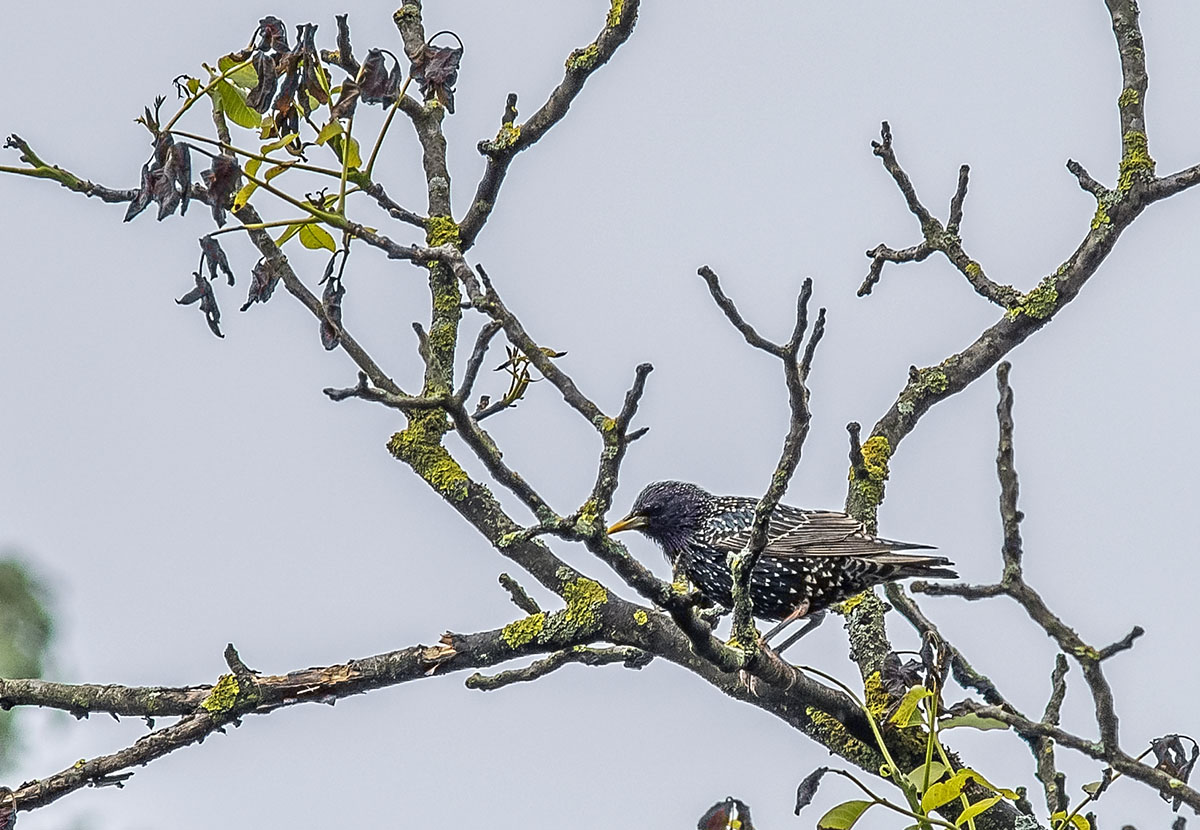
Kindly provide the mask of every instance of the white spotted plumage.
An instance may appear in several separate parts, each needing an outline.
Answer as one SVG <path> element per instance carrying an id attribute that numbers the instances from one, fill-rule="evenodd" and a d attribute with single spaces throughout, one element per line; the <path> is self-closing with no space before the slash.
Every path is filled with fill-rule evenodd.
<path id="1" fill-rule="evenodd" d="M 844 513 L 801 509 L 780 504 L 770 518 L 766 542 L 750 583 L 755 617 L 780 620 L 805 603 L 810 613 L 882 582 L 918 576 L 956 578 L 949 560 L 941 556 L 905 554 L 896 551 L 926 549 L 930 546 L 878 538 L 866 532 L 861 523 Z M 757 499 L 714 495 L 691 483 L 670 481 L 649 484 L 637 498 L 626 522 L 637 520 L 636 526 L 661 545 L 667 558 L 680 566 L 694 585 L 708 598 L 726 607 L 732 606 L 732 582 L 726 556 L 744 550 L 749 541 Z"/>

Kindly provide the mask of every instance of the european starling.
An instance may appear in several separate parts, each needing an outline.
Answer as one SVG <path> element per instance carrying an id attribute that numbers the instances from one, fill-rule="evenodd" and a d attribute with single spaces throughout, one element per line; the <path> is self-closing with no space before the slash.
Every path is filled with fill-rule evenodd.
<path id="1" fill-rule="evenodd" d="M 868 534 L 860 522 L 844 513 L 777 506 L 769 521 L 766 544 L 750 580 L 754 616 L 771 621 L 805 616 L 881 583 L 913 577 L 958 578 L 948 559 L 939 556 L 896 553 L 901 550 L 927 549 L 931 546 L 881 539 Z M 678 566 L 704 597 L 732 609 L 732 579 L 726 555 L 744 550 L 749 538 L 758 499 L 732 496 L 716 496 L 693 484 L 674 480 L 650 483 L 638 496 L 628 516 L 608 528 L 608 534 L 637 528 L 660 545 L 671 564 Z"/>

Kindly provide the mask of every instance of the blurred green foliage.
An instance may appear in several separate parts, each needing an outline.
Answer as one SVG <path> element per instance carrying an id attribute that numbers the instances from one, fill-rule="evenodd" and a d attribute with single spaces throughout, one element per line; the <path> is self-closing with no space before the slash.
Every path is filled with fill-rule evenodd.
<path id="1" fill-rule="evenodd" d="M 0 678 L 29 678 L 41 676 L 47 650 L 53 634 L 53 623 L 48 606 L 48 591 L 23 560 L 11 551 L 0 551 Z M 16 747 L 13 718 L 14 712 L 0 712 L 0 769 L 7 767 L 14 760 Z"/>

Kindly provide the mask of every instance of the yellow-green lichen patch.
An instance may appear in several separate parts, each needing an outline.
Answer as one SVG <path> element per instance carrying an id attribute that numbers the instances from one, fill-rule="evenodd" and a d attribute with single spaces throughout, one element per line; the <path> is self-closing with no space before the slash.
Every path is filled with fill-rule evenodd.
<path id="1" fill-rule="evenodd" d="M 593 499 L 588 499 L 581 508 L 579 514 L 578 523 L 586 528 L 596 523 L 599 517 L 599 504 Z"/>
<path id="2" fill-rule="evenodd" d="M 563 596 L 567 604 L 564 614 L 566 622 L 573 628 L 584 630 L 594 629 L 598 624 L 597 609 L 608 601 L 607 591 L 597 581 L 581 577 L 566 584 L 563 591 Z"/>
<path id="3" fill-rule="evenodd" d="M 502 638 L 509 647 L 515 649 L 534 641 L 542 632 L 545 626 L 546 614 L 541 612 L 513 622 L 504 627 L 501 634 Z"/>
<path id="4" fill-rule="evenodd" d="M 888 476 L 888 462 L 891 452 L 890 444 L 884 436 L 873 436 L 863 443 L 861 448 L 864 465 L 872 479 L 880 481 L 886 480 Z"/>
<path id="5" fill-rule="evenodd" d="M 1091 223 L 1091 228 L 1093 231 L 1098 230 L 1110 224 L 1111 220 L 1103 203 L 1098 201 L 1097 208 Z"/>
<path id="6" fill-rule="evenodd" d="M 836 718 L 809 705 L 804 711 L 811 723 L 814 736 L 831 751 L 855 763 L 865 769 L 877 768 L 882 758 L 876 750 L 858 739 Z"/>
<path id="7" fill-rule="evenodd" d="M 1118 104 L 1120 108 L 1124 108 L 1128 106 L 1138 104 L 1140 97 L 1138 90 L 1131 88 L 1125 88 L 1119 97 Z"/>
<path id="8" fill-rule="evenodd" d="M 606 21 L 607 28 L 615 28 L 621 24 L 622 17 L 624 6 L 624 0 L 612 0 L 609 12 Z"/>
<path id="9" fill-rule="evenodd" d="M 949 385 L 949 379 L 942 367 L 930 367 L 919 370 L 914 386 L 917 391 L 922 393 L 927 392 L 940 395 L 946 391 Z"/>
<path id="10" fill-rule="evenodd" d="M 844 616 L 848 616 L 854 609 L 863 602 L 866 595 L 865 593 L 859 593 L 841 602 L 833 604 L 830 608 L 834 613 Z"/>
<path id="11" fill-rule="evenodd" d="M 393 15 L 394 23 L 399 26 L 404 21 L 414 21 L 420 19 L 420 7 L 415 4 L 409 3 L 401 6 Z"/>
<path id="12" fill-rule="evenodd" d="M 633 616 L 635 623 L 639 626 L 643 626 L 647 624 L 649 620 L 647 612 L 643 609 L 639 609 L 634 612 Z"/>
<path id="13" fill-rule="evenodd" d="M 426 241 L 429 246 L 434 247 L 446 244 L 450 244 L 458 247 L 461 243 L 459 226 L 451 217 L 442 215 L 429 216 L 427 223 Z"/>
<path id="14" fill-rule="evenodd" d="M 1119 166 L 1118 190 L 1127 191 L 1132 187 L 1135 181 L 1145 181 L 1153 178 L 1156 164 L 1148 152 L 1148 143 L 1146 133 L 1139 131 L 1129 131 L 1124 134 L 1122 156 Z"/>
<path id="15" fill-rule="evenodd" d="M 231 674 L 222 675 L 205 700 L 200 704 L 203 709 L 213 713 L 220 713 L 228 711 L 235 705 L 240 689 L 237 679 Z"/>
<path id="16" fill-rule="evenodd" d="M 466 497 L 469 479 L 466 473 L 441 444 L 441 435 L 450 428 L 444 415 L 439 409 L 411 416 L 408 427 L 392 436 L 388 444 L 388 450 L 396 458 L 409 464 L 413 470 L 440 494 L 454 501 L 459 501 Z"/>
<path id="17" fill-rule="evenodd" d="M 599 56 L 599 46 L 595 43 L 593 43 L 584 48 L 573 50 L 566 62 L 566 68 L 573 71 L 584 70 L 589 70 L 595 66 Z"/>
<path id="18" fill-rule="evenodd" d="M 965 272 L 970 276 L 977 277 L 982 273 L 982 269 L 979 263 L 973 260 L 965 266 Z"/>
<path id="19" fill-rule="evenodd" d="M 884 497 L 884 483 L 888 476 L 888 461 L 892 450 L 887 439 L 882 436 L 873 436 L 862 444 L 863 469 L 851 468 L 849 478 L 851 482 L 847 502 L 847 512 L 864 523 L 870 532 L 874 532 L 877 509 Z"/>
<path id="20" fill-rule="evenodd" d="M 506 122 L 501 125 L 496 137 L 492 143 L 492 149 L 497 150 L 501 150 L 508 149 L 515 145 L 521 134 L 521 126 Z"/>
<path id="21" fill-rule="evenodd" d="M 1044 319 L 1050 316 L 1056 308 L 1058 299 L 1057 282 L 1057 274 L 1053 274 L 1046 277 L 1031 291 L 1022 297 L 1020 304 L 1009 310 L 1008 317 L 1013 320 L 1022 313 L 1034 319 Z"/>

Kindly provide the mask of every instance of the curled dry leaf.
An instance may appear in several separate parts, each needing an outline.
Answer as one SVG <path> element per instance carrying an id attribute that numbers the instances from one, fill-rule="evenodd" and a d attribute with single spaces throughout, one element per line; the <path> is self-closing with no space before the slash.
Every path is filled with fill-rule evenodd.
<path id="1" fill-rule="evenodd" d="M 323 318 L 320 324 L 320 335 L 322 344 L 326 350 L 333 350 L 339 346 L 342 314 L 342 309 L 341 305 L 345 290 L 341 283 L 340 278 L 331 278 L 326 281 L 322 296 Z"/>
<path id="2" fill-rule="evenodd" d="M 433 98 L 440 102 L 450 114 L 454 114 L 454 88 L 464 49 L 460 46 L 456 48 L 441 47 L 425 44 L 412 60 L 410 71 L 413 80 L 418 82 L 422 95 L 427 102 Z"/>
<path id="3" fill-rule="evenodd" d="M 205 317 L 210 329 L 217 336 L 223 338 L 219 326 L 220 314 L 210 282 L 198 271 L 194 273 L 196 287 L 175 302 L 182 305 L 188 305 L 199 302 L 199 307 Z"/>
<path id="4" fill-rule="evenodd" d="M 290 52 L 290 48 L 288 44 L 285 24 L 277 17 L 269 15 L 259 20 L 258 33 L 262 36 L 257 46 L 259 50 L 273 49 L 277 54 L 284 54 Z"/>
<path id="5" fill-rule="evenodd" d="M 255 302 L 265 303 L 272 295 L 281 277 L 282 261 L 263 258 L 255 265 L 252 271 L 252 280 L 249 290 L 247 300 L 240 310 L 244 312 Z"/>
<path id="6" fill-rule="evenodd" d="M 921 676 L 922 662 L 915 660 L 902 661 L 899 655 L 894 652 L 889 652 L 885 657 L 881 667 L 880 676 L 882 687 L 890 698 L 902 698 L 908 688 L 921 684 Z"/>
<path id="7" fill-rule="evenodd" d="M 265 51 L 256 51 L 252 58 L 252 63 L 258 78 L 257 84 L 248 94 L 246 100 L 247 105 L 262 115 L 270 108 L 274 100 L 278 81 L 275 61 L 270 54 Z"/>
<path id="8" fill-rule="evenodd" d="M 231 269 L 226 255 L 216 238 L 210 235 L 199 238 L 199 243 L 202 250 L 202 270 L 204 262 L 207 262 L 211 280 L 216 281 L 219 270 L 227 276 L 228 284 L 232 286 L 235 282 L 233 273 Z"/>
<path id="9" fill-rule="evenodd" d="M 225 155 L 218 155 L 213 158 L 210 168 L 202 172 L 201 176 L 208 193 L 213 217 L 219 227 L 225 223 L 226 210 L 240 186 L 241 172 L 239 165 L 232 157 Z"/>

